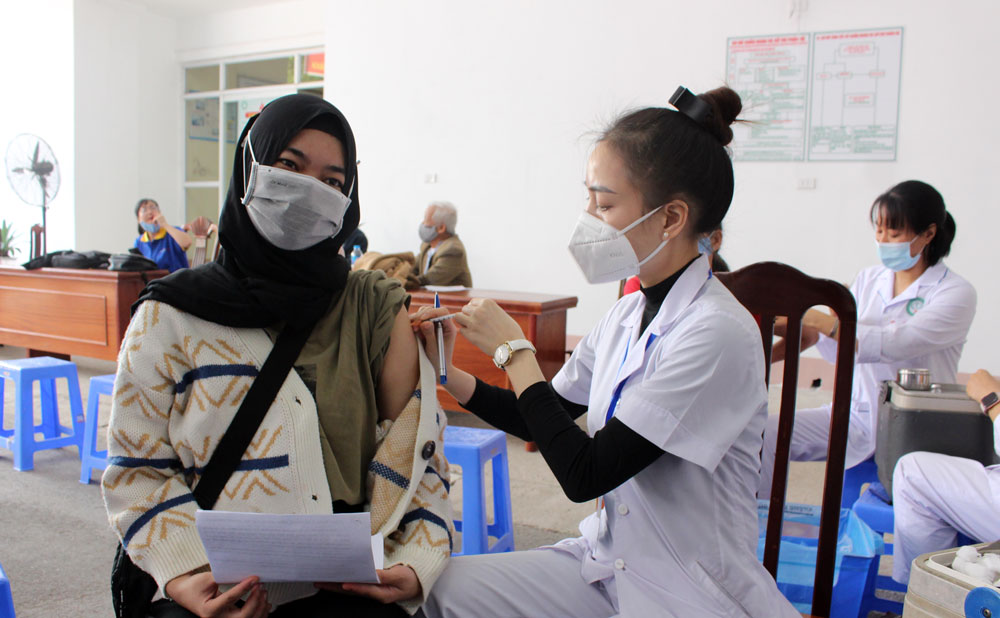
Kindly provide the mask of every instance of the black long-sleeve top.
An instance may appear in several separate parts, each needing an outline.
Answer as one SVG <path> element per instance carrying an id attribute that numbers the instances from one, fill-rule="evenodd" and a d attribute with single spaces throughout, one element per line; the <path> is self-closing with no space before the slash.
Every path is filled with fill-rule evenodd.
<path id="1" fill-rule="evenodd" d="M 475 392 L 464 407 L 495 427 L 527 441 L 534 441 L 569 499 L 575 502 L 584 502 L 600 496 L 617 487 L 649 465 L 665 452 L 614 417 L 591 438 L 573 421 L 587 411 L 587 407 L 567 400 L 556 393 L 546 381 L 533 384 L 517 398 L 512 391 L 487 384 L 477 379 Z"/>
<path id="2" fill-rule="evenodd" d="M 527 441 L 534 441 L 569 499 L 575 502 L 584 502 L 600 496 L 619 486 L 665 454 L 663 450 L 614 417 L 591 437 L 575 423 L 575 419 L 587 412 L 587 407 L 567 400 L 554 391 L 548 382 L 538 382 L 525 389 L 518 399 L 512 391 L 489 385 L 477 379 L 475 391 L 464 407 L 495 427 Z M 646 297 L 642 326 L 643 331 L 657 312 L 670 289 L 687 267 L 658 284 L 641 290 Z"/>

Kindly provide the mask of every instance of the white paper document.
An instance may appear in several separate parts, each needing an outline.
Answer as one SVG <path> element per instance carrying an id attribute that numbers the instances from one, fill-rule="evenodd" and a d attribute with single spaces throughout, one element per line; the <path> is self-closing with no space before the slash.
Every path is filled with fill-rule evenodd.
<path id="1" fill-rule="evenodd" d="M 309 582 L 345 582 L 378 583 L 376 569 L 382 569 L 384 555 L 382 534 L 370 535 L 370 513 L 287 515 L 197 510 L 196 526 L 207 553 L 214 578 L 219 583 L 235 583 L 250 575 L 256 575 L 264 582 L 294 581 Z"/>
<path id="2" fill-rule="evenodd" d="M 423 287 L 428 291 L 443 293 L 452 292 L 456 292 L 465 291 L 471 288 L 460 285 L 445 286 L 433 285 L 428 285 Z"/>

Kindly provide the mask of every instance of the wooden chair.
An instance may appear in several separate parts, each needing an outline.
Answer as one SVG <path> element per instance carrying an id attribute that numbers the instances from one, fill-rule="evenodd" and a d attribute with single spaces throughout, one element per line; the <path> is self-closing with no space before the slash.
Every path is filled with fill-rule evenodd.
<path id="1" fill-rule="evenodd" d="M 789 451 L 794 419 L 798 375 L 802 317 L 810 307 L 829 306 L 840 319 L 838 347 L 828 449 L 824 485 L 812 608 L 813 616 L 828 618 L 831 607 L 845 458 L 849 423 L 857 321 L 855 300 L 849 290 L 839 283 L 829 280 L 813 278 L 789 266 L 774 262 L 765 262 L 750 265 L 734 272 L 715 275 L 759 321 L 767 370 L 765 378 L 769 384 L 774 317 L 787 316 L 786 340 L 790 343 L 786 350 L 773 480 L 768 516 L 763 564 L 772 575 L 776 577 L 787 480 Z"/>
<path id="2" fill-rule="evenodd" d="M 29 259 L 34 259 L 42 256 L 45 252 L 44 229 L 41 225 L 35 224 L 30 229 L 30 242 Z"/>
<path id="3" fill-rule="evenodd" d="M 199 216 L 187 225 L 186 228 L 194 237 L 194 251 L 190 263 L 191 268 L 205 264 L 208 260 L 208 243 L 210 238 L 214 235 L 217 230 L 217 226 L 210 220 L 203 216 Z M 213 260 L 217 254 L 216 250 L 213 255 Z"/>

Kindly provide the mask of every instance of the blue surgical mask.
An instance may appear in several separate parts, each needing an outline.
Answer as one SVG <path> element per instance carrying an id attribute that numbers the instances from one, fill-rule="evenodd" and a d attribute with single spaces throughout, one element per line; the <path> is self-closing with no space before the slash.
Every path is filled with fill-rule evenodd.
<path id="1" fill-rule="evenodd" d="M 140 225 L 142 228 L 144 230 L 151 236 L 155 235 L 160 229 L 160 226 L 156 223 L 149 223 L 141 222 Z"/>
<path id="2" fill-rule="evenodd" d="M 879 257 L 885 267 L 895 272 L 908 270 L 914 266 L 920 260 L 921 252 L 914 256 L 910 255 L 912 243 L 918 239 L 914 238 L 911 242 L 876 243 Z"/>
<path id="3" fill-rule="evenodd" d="M 711 240 L 709 236 L 703 236 L 698 241 L 698 248 L 700 254 L 712 254 L 713 252 L 712 244 Z"/>
<path id="4" fill-rule="evenodd" d="M 418 232 L 419 238 L 424 242 L 430 242 L 434 240 L 438 235 L 437 230 L 435 226 L 430 226 L 422 224 L 419 227 Z"/>

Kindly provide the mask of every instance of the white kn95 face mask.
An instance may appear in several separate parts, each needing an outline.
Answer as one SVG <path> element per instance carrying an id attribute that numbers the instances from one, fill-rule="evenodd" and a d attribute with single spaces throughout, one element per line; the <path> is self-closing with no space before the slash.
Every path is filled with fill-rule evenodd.
<path id="1" fill-rule="evenodd" d="M 621 230 L 605 222 L 601 219 L 585 211 L 579 218 L 570 240 L 569 249 L 589 283 L 596 284 L 624 279 L 638 274 L 640 267 L 651 259 L 667 245 L 669 239 L 664 239 L 652 252 L 640 261 L 625 234 L 647 219 L 663 206 L 652 210 Z"/>
<path id="2" fill-rule="evenodd" d="M 351 200 L 339 190 L 311 176 L 258 163 L 255 159 L 248 134 L 246 141 L 252 162 L 243 199 L 252 223 L 260 235 L 276 247 L 287 250 L 304 250 L 338 234 Z"/>

